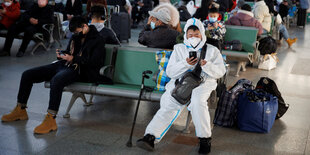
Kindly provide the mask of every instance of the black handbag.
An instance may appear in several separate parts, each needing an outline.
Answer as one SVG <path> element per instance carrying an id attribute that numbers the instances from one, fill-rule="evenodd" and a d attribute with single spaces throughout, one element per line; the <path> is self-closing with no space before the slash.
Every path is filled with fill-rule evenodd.
<path id="1" fill-rule="evenodd" d="M 171 95 L 181 104 L 183 105 L 187 104 L 190 100 L 191 98 L 192 90 L 197 87 L 202 83 L 202 79 L 200 76 L 202 70 L 200 65 L 200 61 L 204 59 L 206 54 L 207 46 L 207 44 L 205 44 L 202 49 L 200 58 L 194 70 L 190 72 L 188 72 L 182 77 L 180 81 L 178 80 L 176 80 L 176 84 L 174 89 L 173 90 Z"/>

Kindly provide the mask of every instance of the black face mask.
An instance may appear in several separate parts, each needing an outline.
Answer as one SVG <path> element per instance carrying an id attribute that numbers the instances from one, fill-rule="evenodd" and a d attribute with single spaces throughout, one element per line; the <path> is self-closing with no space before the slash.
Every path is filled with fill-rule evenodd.
<path id="1" fill-rule="evenodd" d="M 86 34 L 83 34 L 83 31 L 80 32 L 76 35 L 81 38 L 85 38 L 86 36 Z"/>

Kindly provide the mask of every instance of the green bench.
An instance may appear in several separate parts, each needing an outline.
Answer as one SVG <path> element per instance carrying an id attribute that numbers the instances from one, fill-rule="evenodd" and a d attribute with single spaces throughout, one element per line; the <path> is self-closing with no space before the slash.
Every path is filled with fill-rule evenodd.
<path id="1" fill-rule="evenodd" d="M 242 67 L 243 71 L 247 70 L 245 68 L 246 62 L 250 61 L 252 63 L 256 61 L 259 55 L 259 51 L 257 49 L 258 42 L 257 41 L 257 37 L 258 29 L 251 27 L 237 26 L 227 25 L 226 28 L 226 32 L 224 40 L 226 41 L 239 40 L 242 44 L 242 51 L 223 50 L 221 54 L 226 55 L 227 59 L 227 60 L 238 61 L 238 65 L 237 70 L 235 76 L 239 76 L 239 72 Z"/>
<path id="2" fill-rule="evenodd" d="M 65 115 L 62 116 L 69 119 L 70 115 L 69 113 L 71 109 L 77 98 L 81 98 L 86 106 L 92 105 L 93 95 L 108 96 L 121 97 L 131 99 L 138 99 L 140 91 L 141 86 L 142 74 L 143 71 L 150 70 L 155 74 L 158 69 L 158 65 L 155 59 L 155 53 L 161 49 L 141 47 L 122 47 L 115 45 L 106 45 L 106 55 L 105 66 L 100 70 L 100 74 L 103 74 L 108 76 L 113 77 L 114 84 L 112 85 L 101 84 L 97 85 L 90 83 L 76 82 L 64 88 L 64 92 L 71 92 L 72 96 L 69 104 L 66 111 Z M 144 90 L 142 95 L 141 100 L 159 102 L 163 92 L 155 91 L 148 91 Z M 185 128 L 184 133 L 190 133 L 189 126 L 191 122 L 191 115 L 188 114 Z M 145 79 L 144 84 L 149 87 L 155 87 L 155 82 L 151 79 Z M 208 102 L 213 105 L 215 102 L 216 93 L 212 93 L 212 94 Z M 45 87 L 50 89 L 50 83 L 45 81 Z M 91 95 L 89 101 L 87 101 L 85 95 L 87 94 Z"/>
<path id="3" fill-rule="evenodd" d="M 115 96 L 133 99 L 138 99 L 141 86 L 142 72 L 146 70 L 151 70 L 154 74 L 158 69 L 158 65 L 155 60 L 155 52 L 160 49 L 149 48 L 127 47 L 121 47 L 114 45 L 106 45 L 106 56 L 105 65 L 107 65 L 100 70 L 101 74 L 107 75 L 113 78 L 114 84 L 112 85 L 101 84 L 97 85 L 90 83 L 77 82 L 68 86 L 64 88 L 64 91 L 72 92 L 72 97 L 68 107 L 64 116 L 66 118 L 70 117 L 69 113 L 71 108 L 75 102 L 77 98 L 81 98 L 86 105 L 92 105 L 92 95 L 96 95 Z M 149 101 L 154 101 L 159 102 L 162 92 L 155 91 L 151 92 L 144 92 L 141 99 Z M 155 87 L 155 82 L 150 79 L 145 79 L 145 86 Z M 88 102 L 86 99 L 85 94 L 90 94 L 91 96 Z M 49 88 L 50 86 L 49 82 L 46 82 L 44 87 Z M 112 62 L 114 56 L 116 56 L 115 62 Z M 115 48 L 118 50 L 113 50 Z"/>

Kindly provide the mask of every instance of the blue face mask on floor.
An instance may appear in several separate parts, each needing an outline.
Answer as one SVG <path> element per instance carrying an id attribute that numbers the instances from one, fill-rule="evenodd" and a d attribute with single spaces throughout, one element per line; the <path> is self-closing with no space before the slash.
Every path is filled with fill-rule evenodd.
<path id="1" fill-rule="evenodd" d="M 154 22 L 151 22 L 150 25 L 153 30 L 156 28 L 154 27 L 156 27 Z"/>

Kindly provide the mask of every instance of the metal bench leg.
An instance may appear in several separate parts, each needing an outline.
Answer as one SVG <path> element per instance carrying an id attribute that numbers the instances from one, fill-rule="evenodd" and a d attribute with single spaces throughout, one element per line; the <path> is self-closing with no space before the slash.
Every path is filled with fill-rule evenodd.
<path id="1" fill-rule="evenodd" d="M 70 118 L 70 114 L 69 113 L 72 107 L 76 100 L 80 97 L 86 106 L 88 104 L 86 100 L 85 95 L 82 93 L 74 92 L 72 95 L 70 102 L 66 111 L 65 115 L 62 116 L 65 118 Z"/>
<path id="2" fill-rule="evenodd" d="M 46 51 L 47 51 L 47 47 L 45 46 L 43 42 L 40 42 L 36 43 L 36 44 L 33 48 L 31 52 L 32 55 L 34 55 L 34 53 L 39 46 L 42 46 L 45 50 Z"/>
<path id="3" fill-rule="evenodd" d="M 93 105 L 93 99 L 94 95 L 92 94 L 91 93 L 88 104 L 91 105 Z"/>
<path id="4" fill-rule="evenodd" d="M 239 73 L 242 66 L 242 63 L 244 62 L 238 62 L 237 69 L 235 76 L 238 77 L 239 77 Z"/>
<path id="5" fill-rule="evenodd" d="M 62 116 L 65 118 L 70 118 L 70 116 L 69 112 L 71 109 L 76 100 L 79 96 L 79 93 L 73 93 L 69 104 L 66 111 L 65 115 Z"/>
<path id="6" fill-rule="evenodd" d="M 93 105 L 92 101 L 93 95 L 90 96 L 90 99 L 88 103 L 84 94 L 83 95 L 82 93 L 81 98 L 84 102 L 85 103 L 84 106 L 89 106 Z"/>
<path id="7" fill-rule="evenodd" d="M 241 69 L 244 73 L 246 70 L 246 62 L 243 62 L 241 66 Z"/>
<path id="8" fill-rule="evenodd" d="M 188 112 L 188 116 L 187 117 L 185 129 L 184 128 L 183 133 L 189 134 L 190 132 L 189 127 L 192 120 L 192 118 L 189 110 Z"/>

